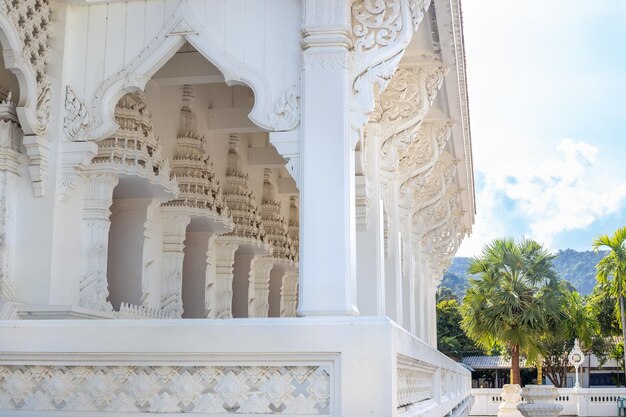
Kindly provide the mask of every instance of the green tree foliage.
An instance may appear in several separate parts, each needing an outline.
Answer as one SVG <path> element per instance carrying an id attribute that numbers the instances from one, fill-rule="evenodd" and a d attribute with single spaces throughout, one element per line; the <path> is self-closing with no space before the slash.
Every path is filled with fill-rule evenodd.
<path id="1" fill-rule="evenodd" d="M 451 357 L 459 360 L 464 356 L 471 355 L 482 354 L 482 350 L 470 339 L 461 328 L 461 324 L 462 318 L 459 305 L 456 299 L 450 299 L 441 301 L 436 305 L 437 321 L 438 350 Z"/>
<path id="2" fill-rule="evenodd" d="M 600 327 L 594 308 L 590 300 L 582 296 L 577 292 L 564 289 L 560 307 L 563 313 L 560 319 L 553 322 L 554 328 L 540 336 L 539 343 L 544 374 L 556 387 L 564 387 L 569 364 L 568 355 L 574 344 L 574 340 L 578 338 L 584 351 L 589 351 L 594 345 L 597 349 L 602 338 L 598 338 Z"/>
<path id="3" fill-rule="evenodd" d="M 470 262 L 468 273 L 479 277 L 472 278 L 461 307 L 462 319 L 462 327 L 470 338 L 487 351 L 499 342 L 506 346 L 511 354 L 513 374 L 513 383 L 520 383 L 519 357 L 522 352 L 532 359 L 539 353 L 539 339 L 544 333 L 554 329 L 562 314 L 562 288 L 552 265 L 553 255 L 536 242 L 529 240 L 516 241 L 508 238 L 495 240 L 484 247 L 481 255 Z"/>
<path id="4" fill-rule="evenodd" d="M 455 300 L 456 302 L 456 296 L 453 291 L 449 288 L 444 286 L 440 286 L 437 290 L 436 295 L 436 302 L 439 303 L 443 301 L 450 300 Z"/>
<path id="5" fill-rule="evenodd" d="M 622 227 L 614 232 L 613 236 L 602 235 L 595 239 L 593 243 L 594 250 L 607 249 L 610 251 L 597 263 L 596 269 L 597 273 L 596 278 L 600 284 L 609 285 L 610 292 L 617 300 L 619 305 L 622 334 L 622 352 L 626 355 L 623 348 L 623 341 L 626 340 L 626 316 L 624 302 L 624 298 L 626 295 L 626 227 Z"/>
<path id="6" fill-rule="evenodd" d="M 589 301 L 593 309 L 595 315 L 600 327 L 600 334 L 607 337 L 621 335 L 619 304 L 616 297 L 611 292 L 610 284 L 597 283 L 593 291 L 589 296 Z"/>

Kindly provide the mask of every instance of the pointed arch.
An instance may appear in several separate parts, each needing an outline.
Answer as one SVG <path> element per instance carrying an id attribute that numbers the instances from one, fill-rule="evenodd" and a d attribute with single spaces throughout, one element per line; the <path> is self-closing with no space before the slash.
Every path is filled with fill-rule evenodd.
<path id="1" fill-rule="evenodd" d="M 249 65 L 242 63 L 218 43 L 194 14 L 187 0 L 183 0 L 159 33 L 127 67 L 105 80 L 97 91 L 93 101 L 94 126 L 91 132 L 90 139 L 98 141 L 112 134 L 117 127 L 114 116 L 115 105 L 121 97 L 127 93 L 145 89 L 146 84 L 159 69 L 187 42 L 209 61 L 218 68 L 224 76 L 227 85 L 245 85 L 252 89 L 255 97 L 254 106 L 249 115 L 249 119 L 262 128 L 272 132 L 274 123 L 270 120 L 272 96 L 270 84 L 266 77 L 258 70 Z"/>
<path id="2" fill-rule="evenodd" d="M 10 71 L 17 79 L 19 87 L 19 97 L 14 96 L 14 99 L 21 127 L 25 134 L 35 134 L 39 129 L 39 123 L 36 116 L 37 104 L 37 87 L 36 74 L 30 62 L 22 56 L 23 44 L 18 32 L 9 17 L 6 13 L 0 13 L 0 42 L 6 69 Z"/>

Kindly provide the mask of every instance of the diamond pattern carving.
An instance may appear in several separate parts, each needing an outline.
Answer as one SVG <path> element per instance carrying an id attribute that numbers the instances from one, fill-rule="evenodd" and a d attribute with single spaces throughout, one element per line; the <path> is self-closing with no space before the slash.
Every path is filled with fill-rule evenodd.
<path id="1" fill-rule="evenodd" d="M 331 366 L 91 366 L 0 366 L 0 410 L 147 413 L 257 414 L 330 415 L 332 398 L 330 386 Z"/>

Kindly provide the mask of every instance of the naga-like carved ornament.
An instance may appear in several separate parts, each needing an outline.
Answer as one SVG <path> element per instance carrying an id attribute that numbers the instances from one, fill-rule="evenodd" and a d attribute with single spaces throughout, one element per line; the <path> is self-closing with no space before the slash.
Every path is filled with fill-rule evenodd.
<path id="1" fill-rule="evenodd" d="M 274 112 L 270 114 L 270 121 L 272 128 L 276 131 L 285 131 L 293 129 L 299 124 L 300 118 L 299 95 L 296 86 L 292 85 L 280 95 L 274 106 Z"/>

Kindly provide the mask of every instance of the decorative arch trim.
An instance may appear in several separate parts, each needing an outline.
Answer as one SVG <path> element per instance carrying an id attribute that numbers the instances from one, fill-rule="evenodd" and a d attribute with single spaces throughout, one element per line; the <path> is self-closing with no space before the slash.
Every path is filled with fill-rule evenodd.
<path id="1" fill-rule="evenodd" d="M 272 96 L 271 87 L 266 77 L 258 70 L 249 65 L 242 63 L 215 40 L 205 27 L 197 18 L 186 0 L 183 0 L 160 32 L 126 68 L 105 80 L 96 93 L 93 102 L 94 125 L 89 139 L 97 141 L 110 136 L 117 128 L 114 116 L 115 106 L 121 97 L 130 92 L 144 90 L 147 83 L 152 77 L 182 46 L 185 42 L 189 42 L 194 48 L 221 71 L 227 85 L 246 85 L 252 89 L 255 97 L 255 102 L 249 117 L 255 124 L 269 131 L 294 129 L 300 119 L 294 121 L 291 126 L 278 126 L 270 120 L 275 110 L 271 108 Z"/>

